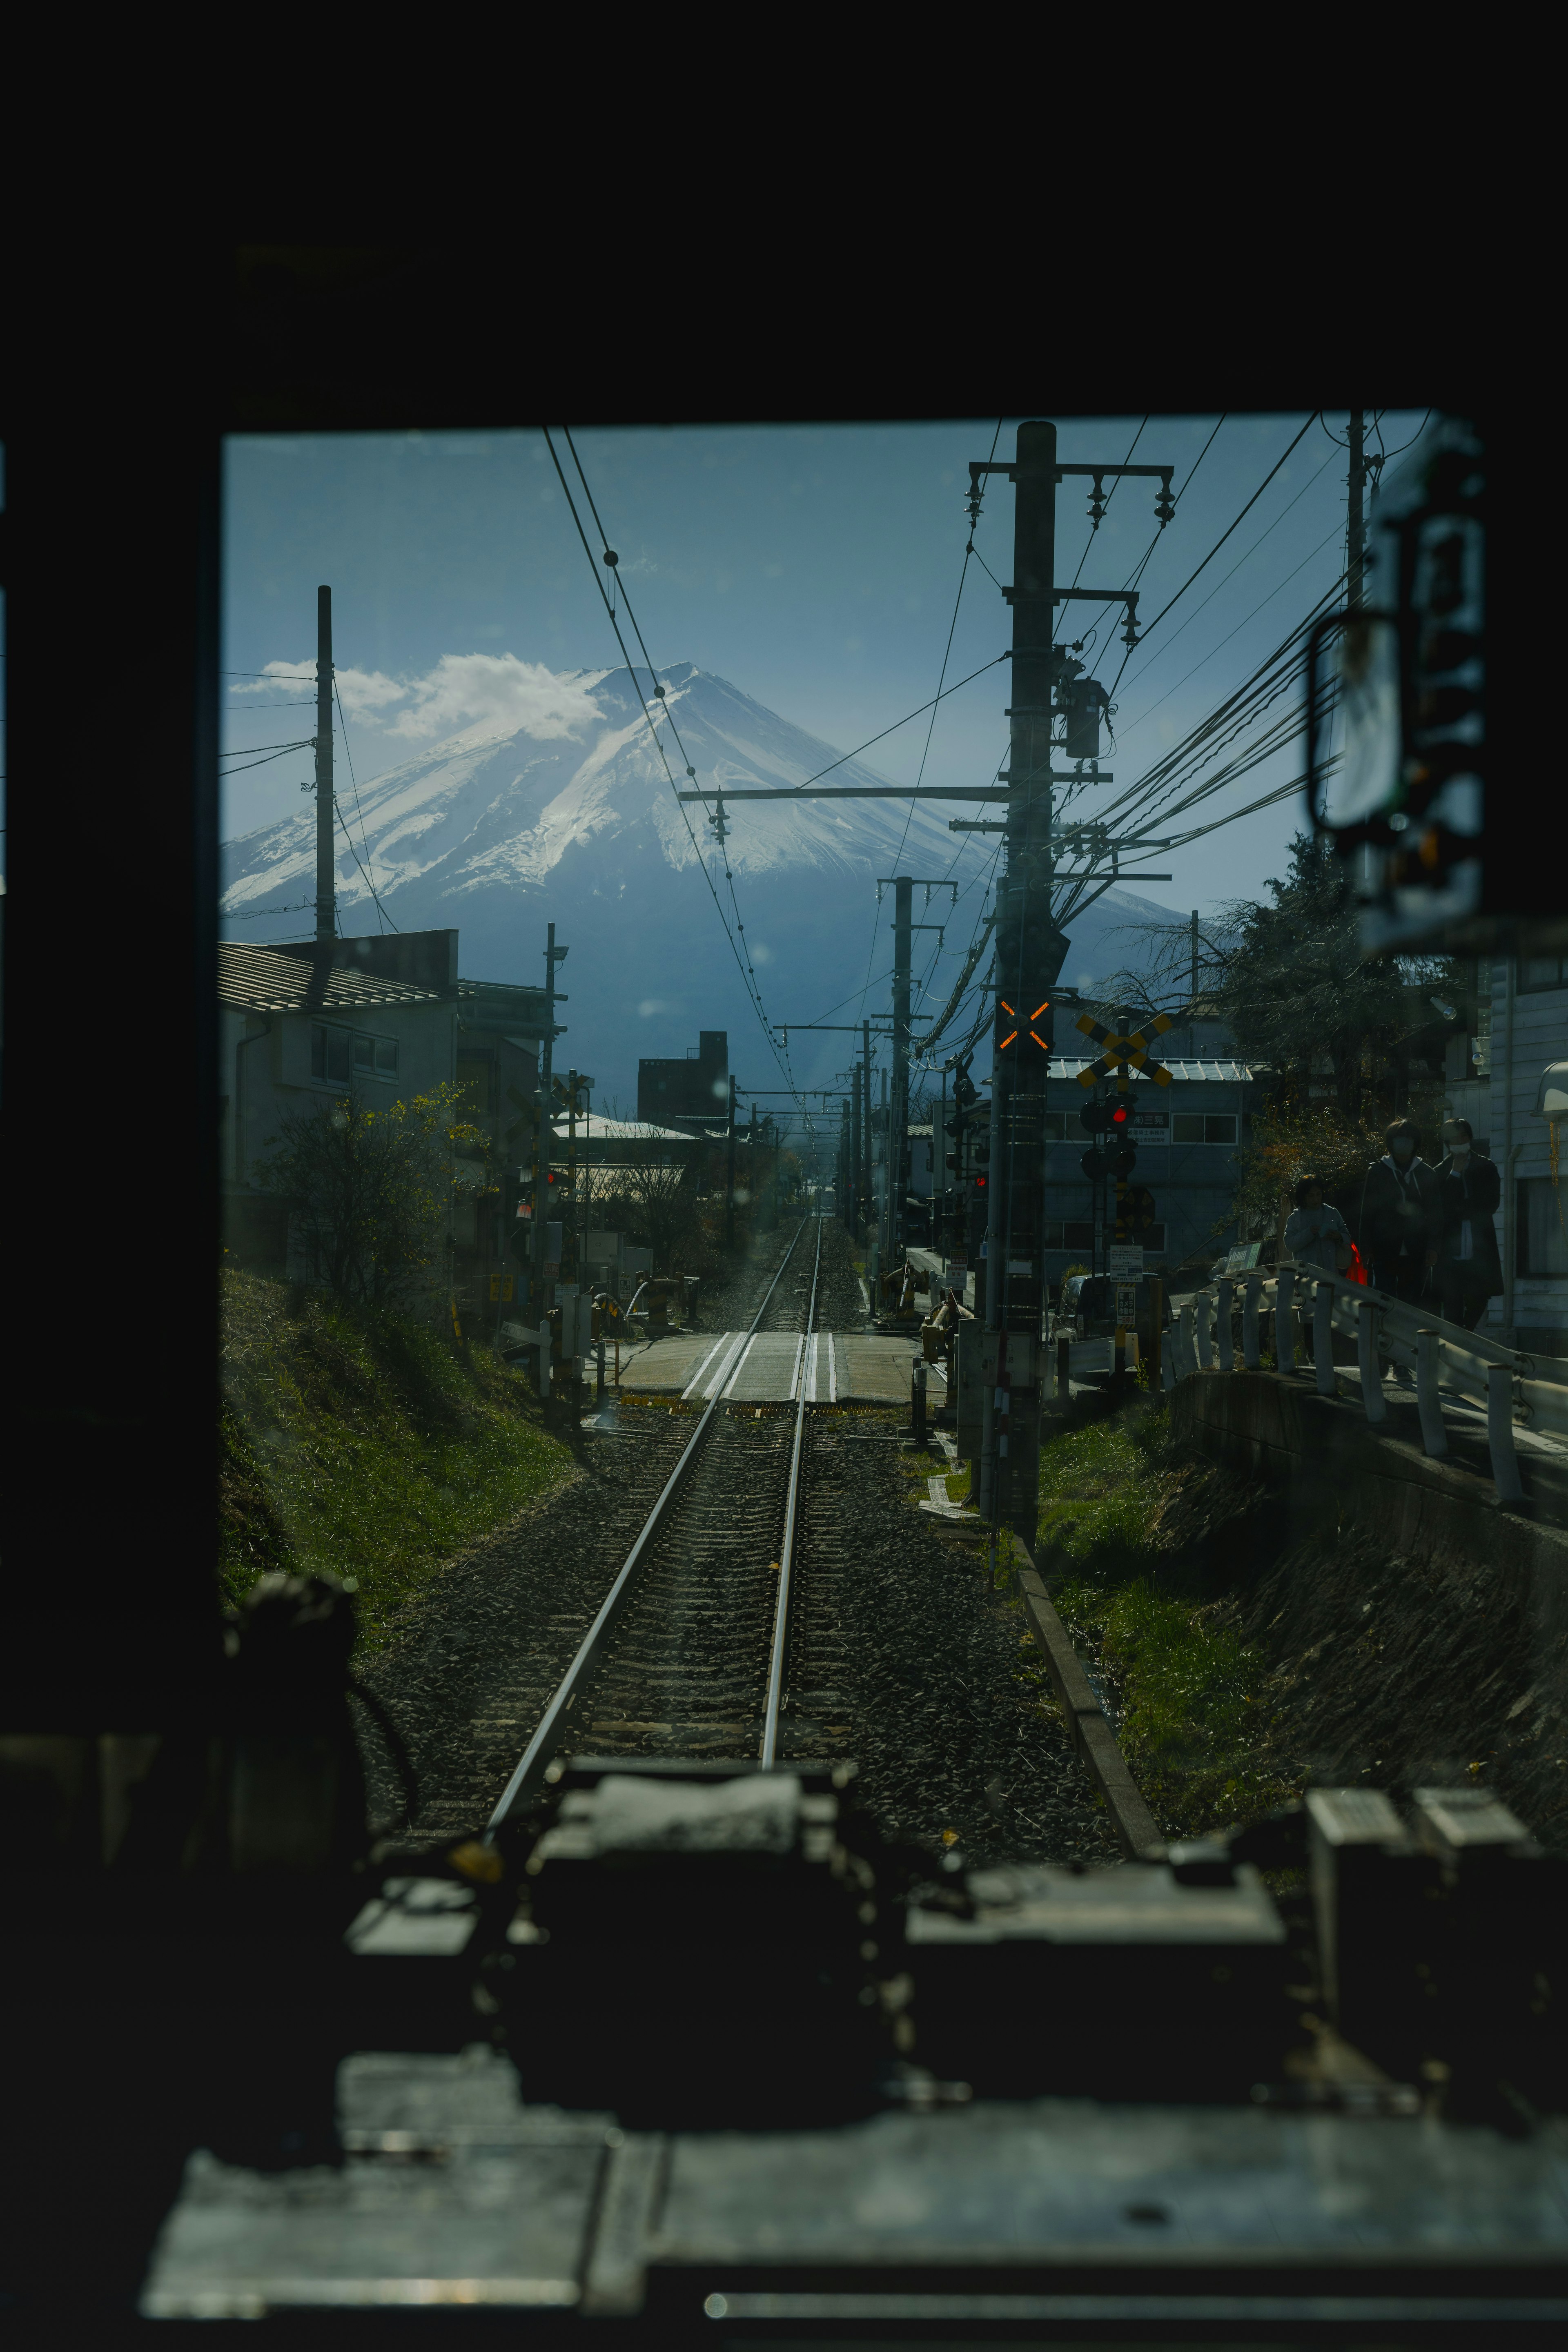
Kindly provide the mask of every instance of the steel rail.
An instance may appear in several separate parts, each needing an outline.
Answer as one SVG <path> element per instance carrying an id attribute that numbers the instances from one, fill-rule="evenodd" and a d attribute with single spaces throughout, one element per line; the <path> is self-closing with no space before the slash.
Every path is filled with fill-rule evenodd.
<path id="1" fill-rule="evenodd" d="M 722 1400 L 724 1383 L 721 1383 L 643 1526 L 568 1670 L 556 1689 L 487 1824 L 483 1841 L 489 1844 L 510 1814 L 535 1792 L 557 1750 L 558 1735 L 567 1709 L 593 1673 L 606 1641 L 624 1609 L 638 1570 L 704 1444 Z M 752 1321 L 747 1337 L 756 1334 L 807 1223 L 803 1219 Z M 816 1282 L 814 1277 L 811 1308 L 815 1311 Z M 818 1223 L 818 1262 L 820 1257 L 820 1219 Z"/>
<path id="2" fill-rule="evenodd" d="M 766 1706 L 759 1759 L 763 1769 L 773 1769 L 776 1766 L 779 1727 L 789 1622 L 794 1559 L 798 1527 L 798 1508 L 807 1387 L 807 1354 L 803 1345 L 800 1361 L 796 1421 L 788 1480 L 784 1530 L 782 1544 Z M 814 1347 L 822 1242 L 822 1218 L 817 1216 L 817 1240 L 805 1339 Z"/>

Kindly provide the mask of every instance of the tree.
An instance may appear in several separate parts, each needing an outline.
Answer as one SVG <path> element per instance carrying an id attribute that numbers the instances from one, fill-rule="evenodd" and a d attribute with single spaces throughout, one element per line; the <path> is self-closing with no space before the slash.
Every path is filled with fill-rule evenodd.
<path id="1" fill-rule="evenodd" d="M 1285 1223 L 1294 1204 L 1295 1187 L 1303 1175 L 1315 1174 L 1322 1180 L 1326 1196 L 1348 1211 L 1354 1209 L 1368 1166 L 1384 1150 L 1379 1129 L 1364 1119 L 1348 1119 L 1335 1108 L 1324 1105 L 1300 1107 L 1279 1101 L 1268 1106 L 1254 1119 L 1250 1139 L 1234 1157 L 1238 1181 L 1230 1210 L 1240 1235 L 1271 1239 L 1276 1255 L 1282 1244 Z"/>
<path id="2" fill-rule="evenodd" d="M 629 1157 L 593 1170 L 589 1181 L 590 1196 L 602 1217 L 616 1215 L 652 1250 L 656 1272 L 683 1271 L 677 1262 L 686 1244 L 695 1239 L 698 1224 L 696 1189 L 692 1166 L 693 1147 L 684 1142 L 673 1144 L 647 1124 L 627 1122 L 632 1130 L 625 1144 Z"/>
<path id="3" fill-rule="evenodd" d="M 489 1146 L 482 1131 L 462 1118 L 458 1090 L 445 1085 L 429 1094 L 375 1111 L 353 1093 L 304 1111 L 285 1113 L 257 1172 L 263 1185 L 294 1203 L 300 1237 L 325 1286 L 343 1303 L 375 1308 L 431 1290 L 447 1258 L 453 1200 L 458 1189 L 457 1158 L 487 1162 Z"/>

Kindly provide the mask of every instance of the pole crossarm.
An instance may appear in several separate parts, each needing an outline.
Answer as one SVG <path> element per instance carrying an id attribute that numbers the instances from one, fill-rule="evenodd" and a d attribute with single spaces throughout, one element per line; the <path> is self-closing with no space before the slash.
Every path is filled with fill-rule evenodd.
<path id="1" fill-rule="evenodd" d="M 862 787 L 803 785 L 799 787 L 725 789 L 721 793 L 693 790 L 678 793 L 678 800 L 686 803 L 784 800 L 797 801 L 806 798 L 888 798 L 899 800 L 938 799 L 966 801 L 1004 801 L 1007 794 L 992 787 L 929 787 L 909 788 L 893 785 Z"/>

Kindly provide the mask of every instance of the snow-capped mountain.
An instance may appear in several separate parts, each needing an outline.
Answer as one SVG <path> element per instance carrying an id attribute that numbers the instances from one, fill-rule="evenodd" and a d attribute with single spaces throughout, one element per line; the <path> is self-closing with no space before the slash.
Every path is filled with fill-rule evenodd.
<path id="1" fill-rule="evenodd" d="M 928 1012 L 944 1003 L 984 903 L 995 838 L 951 834 L 947 817 L 983 814 L 972 804 L 865 800 L 730 803 L 722 848 L 701 805 L 678 803 L 630 674 L 625 668 L 577 677 L 596 718 L 563 740 L 467 729 L 352 793 L 340 773 L 337 799 L 353 845 L 342 842 L 338 866 L 340 926 L 347 932 L 378 928 L 368 881 L 398 929 L 458 928 L 465 978 L 539 982 L 547 921 L 574 951 L 563 973 L 574 1057 L 594 1071 L 600 1095 L 634 1106 L 638 1055 L 681 1053 L 701 1028 L 728 1028 L 732 1067 L 758 1090 L 784 1085 L 752 1013 L 713 897 L 742 940 L 771 1020 L 853 1022 L 871 957 L 868 1014 L 887 1005 L 891 905 L 877 909 L 876 882 L 900 871 L 926 880 L 951 874 L 963 892 L 926 995 Z M 798 785 L 838 760 L 838 753 L 717 677 L 680 664 L 665 675 L 666 699 L 686 754 L 661 720 L 664 757 L 680 786 L 723 787 Z M 225 846 L 222 908 L 231 934 L 253 940 L 302 936 L 314 887 L 315 811 L 307 800 L 298 814 Z M 1129 961 L 1132 940 L 1106 935 L 1162 910 L 1121 890 L 1101 898 L 1078 929 L 1063 977 L 1071 981 Z M 848 1036 L 801 1034 L 790 1049 L 794 1077 L 822 1083 L 849 1060 Z M 826 782 L 883 785 L 889 780 L 848 759 Z M 948 892 L 916 895 L 917 920 L 943 920 Z M 916 973 L 923 971 L 937 938 L 917 933 Z"/>

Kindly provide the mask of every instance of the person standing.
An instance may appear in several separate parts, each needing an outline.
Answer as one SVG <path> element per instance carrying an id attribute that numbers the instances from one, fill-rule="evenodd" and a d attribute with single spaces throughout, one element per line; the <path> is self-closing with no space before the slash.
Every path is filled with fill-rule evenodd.
<path id="1" fill-rule="evenodd" d="M 1348 1274 L 1352 1262 L 1351 1236 L 1345 1220 L 1337 1208 L 1325 1202 L 1323 1180 L 1319 1175 L 1304 1173 L 1295 1188 L 1295 1207 L 1283 1230 L 1285 1248 L 1299 1263 L 1319 1266 L 1326 1271 Z"/>
<path id="2" fill-rule="evenodd" d="M 1368 1168 L 1363 1182 L 1356 1239 L 1370 1265 L 1373 1287 L 1390 1297 L 1415 1305 L 1437 1260 L 1441 1223 L 1436 1171 L 1419 1156 L 1419 1131 L 1412 1120 L 1399 1118 L 1385 1129 L 1386 1154 Z"/>
<path id="3" fill-rule="evenodd" d="M 1476 1328 L 1490 1297 L 1502 1291 L 1503 1284 L 1494 1219 L 1501 1202 L 1501 1174 L 1494 1162 L 1473 1150 L 1473 1131 L 1468 1120 L 1451 1118 L 1441 1130 L 1447 1152 L 1436 1171 L 1440 1219 L 1436 1275 L 1443 1318 L 1470 1331 Z"/>

